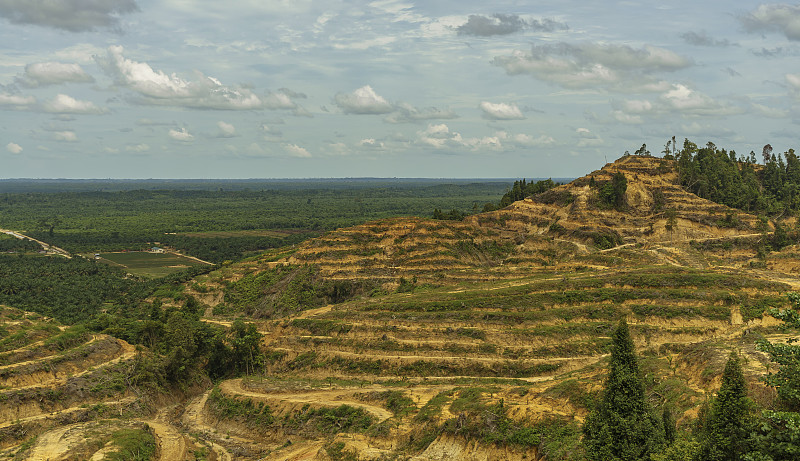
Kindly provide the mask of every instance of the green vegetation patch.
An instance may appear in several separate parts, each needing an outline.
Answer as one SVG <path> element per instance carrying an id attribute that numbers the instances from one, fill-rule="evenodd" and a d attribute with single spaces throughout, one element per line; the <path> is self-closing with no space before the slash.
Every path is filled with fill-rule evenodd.
<path id="1" fill-rule="evenodd" d="M 393 363 L 387 360 L 380 360 L 334 357 L 322 357 L 314 351 L 301 354 L 287 365 L 290 370 L 315 369 L 323 369 L 327 368 L 350 374 L 409 376 L 431 377 L 436 376 L 478 376 L 511 377 L 515 378 L 537 376 L 554 372 L 560 368 L 561 363 L 527 363 L 511 360 L 504 362 L 494 362 L 488 363 L 480 362 L 456 363 L 445 361 L 419 360 L 407 363 Z"/>
<path id="2" fill-rule="evenodd" d="M 360 294 L 367 293 L 378 286 L 376 281 L 354 281 L 324 280 L 319 274 L 319 269 L 315 266 L 282 265 L 272 269 L 251 273 L 232 283 L 225 290 L 225 303 L 235 310 L 257 318 L 262 317 L 270 318 L 290 315 L 304 310 L 323 306 L 329 303 L 340 303 Z"/>
<path id="3" fill-rule="evenodd" d="M 540 453 L 547 453 L 547 460 L 575 459 L 581 452 L 580 440 L 581 432 L 577 422 L 569 418 L 548 417 L 535 423 L 528 421 L 515 421 L 508 416 L 508 409 L 503 399 L 495 403 L 487 402 L 485 398 L 486 394 L 491 394 L 491 389 L 473 387 L 460 390 L 450 407 L 450 411 L 458 415 L 446 421 L 439 427 L 438 431 L 480 441 L 485 444 L 495 444 L 515 446 L 524 449 L 537 448 Z"/>
<path id="4" fill-rule="evenodd" d="M 155 456 L 156 450 L 156 442 L 155 437 L 151 431 L 147 429 L 122 429 L 111 434 L 114 445 L 118 448 L 114 451 L 106 454 L 104 460 L 115 461 L 150 461 Z"/>

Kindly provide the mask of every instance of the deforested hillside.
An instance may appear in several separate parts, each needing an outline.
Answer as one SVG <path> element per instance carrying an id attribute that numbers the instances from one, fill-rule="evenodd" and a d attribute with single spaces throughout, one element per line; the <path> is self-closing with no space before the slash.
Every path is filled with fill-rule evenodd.
<path id="1" fill-rule="evenodd" d="M 647 399 L 654 408 L 669 410 L 682 437 L 690 437 L 705 403 L 720 387 L 724 365 L 732 350 L 741 357 L 748 392 L 758 408 L 777 408 L 777 393 L 760 379 L 775 366 L 758 346 L 762 339 L 785 341 L 785 333 L 770 312 L 790 305 L 785 293 L 799 287 L 800 255 L 790 236 L 776 245 L 776 223 L 699 197 L 681 187 L 677 163 L 671 160 L 635 156 L 623 158 L 570 183 L 515 202 L 502 209 L 470 216 L 459 222 L 416 218 L 387 219 L 333 231 L 292 248 L 277 250 L 196 278 L 185 291 L 205 305 L 205 321 L 232 328 L 243 319 L 251 321 L 264 349 L 261 361 L 244 377 L 225 380 L 193 401 L 183 418 L 208 439 L 230 449 L 229 436 L 235 439 L 244 458 L 291 459 L 583 459 L 581 424 L 600 397 L 611 351 L 611 334 L 619 321 L 626 318 L 640 359 Z"/>
<path id="2" fill-rule="evenodd" d="M 671 247 L 718 239 L 761 239 L 772 225 L 755 216 L 698 197 L 680 186 L 676 162 L 652 157 L 628 156 L 574 181 L 513 203 L 500 210 L 469 216 L 461 222 L 415 218 L 392 218 L 336 230 L 305 242 L 286 253 L 270 253 L 240 267 L 272 268 L 283 265 L 312 266 L 321 279 L 395 288 L 402 280 L 438 284 L 465 281 L 479 281 L 503 279 L 540 270 L 614 266 L 614 260 L 605 257 L 611 249 L 646 245 L 649 250 L 632 256 L 640 262 L 670 262 Z M 691 251 L 681 251 L 683 259 L 694 260 L 694 266 L 706 264 Z"/>
<path id="3" fill-rule="evenodd" d="M 623 244 L 640 243 L 667 243 L 702 239 L 748 235 L 758 232 L 759 222 L 757 217 L 699 197 L 680 186 L 677 162 L 671 160 L 640 156 L 626 156 L 570 183 L 514 203 L 505 209 L 466 218 L 472 225 L 508 232 L 517 232 L 522 235 L 543 234 L 605 249 Z"/>

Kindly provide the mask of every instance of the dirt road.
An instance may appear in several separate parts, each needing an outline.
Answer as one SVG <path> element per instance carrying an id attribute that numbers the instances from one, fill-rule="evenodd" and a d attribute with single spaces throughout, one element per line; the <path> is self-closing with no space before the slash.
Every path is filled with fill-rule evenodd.
<path id="1" fill-rule="evenodd" d="M 385 408 L 346 398 L 356 392 L 365 392 L 370 388 L 358 389 L 328 390 L 283 394 L 267 394 L 250 391 L 242 387 L 242 378 L 225 381 L 219 387 L 224 393 L 243 396 L 262 401 L 280 401 L 296 403 L 307 403 L 330 407 L 337 407 L 344 404 L 362 409 L 377 417 L 379 421 L 384 421 L 394 415 Z"/>
<path id="2" fill-rule="evenodd" d="M 19 232 L 11 230 L 4 229 L 0 229 L 0 233 L 4 233 L 6 234 L 22 240 L 27 239 L 35 242 L 42 246 L 43 249 L 49 253 L 54 254 L 68 258 L 72 257 L 67 251 L 49 244 L 25 235 Z"/>

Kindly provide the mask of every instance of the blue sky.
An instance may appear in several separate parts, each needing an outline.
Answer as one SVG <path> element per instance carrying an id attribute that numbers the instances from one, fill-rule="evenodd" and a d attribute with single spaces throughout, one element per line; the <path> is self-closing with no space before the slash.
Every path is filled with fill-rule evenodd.
<path id="1" fill-rule="evenodd" d="M 644 144 L 657 153 L 671 136 L 716 144 L 744 155 L 769 143 L 779 152 L 797 147 L 800 93 L 800 4 L 678 1 L 667 2 L 511 1 L 478 2 L 469 0 L 424 2 L 405 0 L 350 1 L 280 0 L 0 0 L 0 178 L 225 178 L 334 177 L 566 177 L 582 175 Z"/>

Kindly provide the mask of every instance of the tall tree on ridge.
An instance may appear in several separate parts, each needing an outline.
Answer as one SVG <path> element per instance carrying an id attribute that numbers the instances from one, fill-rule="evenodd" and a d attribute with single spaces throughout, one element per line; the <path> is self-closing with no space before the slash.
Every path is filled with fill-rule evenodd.
<path id="1" fill-rule="evenodd" d="M 634 348 L 627 323 L 622 319 L 612 335 L 612 348 L 610 369 L 602 399 L 587 417 L 583 427 L 584 441 L 588 459 L 595 461 L 618 461 L 649 460 L 651 455 L 664 445 L 664 426 L 647 402 Z"/>

